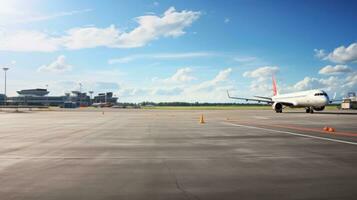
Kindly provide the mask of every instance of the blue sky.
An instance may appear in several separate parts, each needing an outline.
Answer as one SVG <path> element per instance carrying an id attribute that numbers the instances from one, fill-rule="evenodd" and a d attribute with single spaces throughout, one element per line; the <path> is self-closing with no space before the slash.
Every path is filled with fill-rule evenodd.
<path id="1" fill-rule="evenodd" d="M 25 88 L 48 87 L 52 95 L 59 95 L 78 88 L 79 83 L 83 83 L 83 91 L 92 90 L 96 93 L 106 91 L 112 91 L 123 101 L 131 102 L 150 101 L 231 102 L 226 97 L 225 91 L 229 90 L 236 95 L 249 96 L 256 94 L 271 95 L 271 77 L 273 73 L 277 77 L 280 93 L 310 89 L 321 88 L 330 93 L 337 92 L 340 96 L 349 91 L 357 91 L 357 3 L 353 1 L 266 1 L 148 1 L 121 1 L 17 0 L 11 1 L 1 0 L 0 15 L 0 66 L 10 66 L 8 73 L 8 95 L 16 95 L 16 91 Z M 0 81 L 0 87 L 3 88 L 3 81 Z"/>

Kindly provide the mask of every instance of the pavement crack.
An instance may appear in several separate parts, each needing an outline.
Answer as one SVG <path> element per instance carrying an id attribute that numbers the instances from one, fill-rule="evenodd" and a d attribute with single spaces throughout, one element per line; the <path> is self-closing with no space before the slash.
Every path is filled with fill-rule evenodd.
<path id="1" fill-rule="evenodd" d="M 170 167 L 164 159 L 163 162 L 164 165 L 167 169 L 170 175 L 175 181 L 175 185 L 178 190 L 184 195 L 185 199 L 190 200 L 200 200 L 200 198 L 199 198 L 191 193 L 190 193 L 186 190 L 185 189 L 180 183 L 176 175 L 172 169 Z"/>

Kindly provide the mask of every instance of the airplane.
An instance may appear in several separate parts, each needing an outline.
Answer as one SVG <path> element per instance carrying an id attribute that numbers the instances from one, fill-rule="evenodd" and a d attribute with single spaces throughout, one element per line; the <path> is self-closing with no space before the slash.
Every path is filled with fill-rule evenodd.
<path id="1" fill-rule="evenodd" d="M 336 96 L 336 92 L 332 100 L 329 99 L 329 97 L 325 91 L 317 89 L 291 93 L 283 94 L 279 94 L 277 88 L 276 80 L 273 75 L 272 79 L 273 83 L 273 97 L 257 96 L 253 96 L 257 98 L 249 98 L 233 97 L 229 95 L 229 91 L 227 91 L 228 98 L 242 100 L 250 101 L 254 101 L 259 103 L 264 102 L 272 105 L 273 110 L 277 113 L 281 113 L 285 107 L 300 108 L 305 108 L 306 112 L 311 114 L 315 111 L 320 111 L 324 110 L 326 105 L 333 102 L 339 100 L 334 100 Z"/>

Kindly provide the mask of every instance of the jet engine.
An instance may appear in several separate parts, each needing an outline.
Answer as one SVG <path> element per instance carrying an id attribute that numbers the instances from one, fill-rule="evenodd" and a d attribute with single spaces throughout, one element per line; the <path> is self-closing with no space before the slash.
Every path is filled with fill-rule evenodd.
<path id="1" fill-rule="evenodd" d="M 280 103 L 274 103 L 272 106 L 273 109 L 278 113 L 282 113 L 283 107 L 284 106 Z"/>
<path id="2" fill-rule="evenodd" d="M 314 107 L 312 108 L 316 111 L 321 111 L 325 109 L 325 106 L 321 106 L 319 107 Z"/>

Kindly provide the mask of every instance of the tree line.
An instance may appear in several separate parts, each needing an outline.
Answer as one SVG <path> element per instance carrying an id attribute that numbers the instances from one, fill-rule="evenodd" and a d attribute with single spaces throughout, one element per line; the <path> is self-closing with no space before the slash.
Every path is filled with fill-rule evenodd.
<path id="1" fill-rule="evenodd" d="M 156 102 L 144 101 L 146 102 L 136 103 L 118 103 L 118 105 L 125 106 L 237 106 L 241 105 L 256 106 L 263 106 L 267 104 L 254 104 L 248 103 L 250 104 L 244 103 L 203 103 L 197 102 L 193 103 L 185 102 Z"/>

